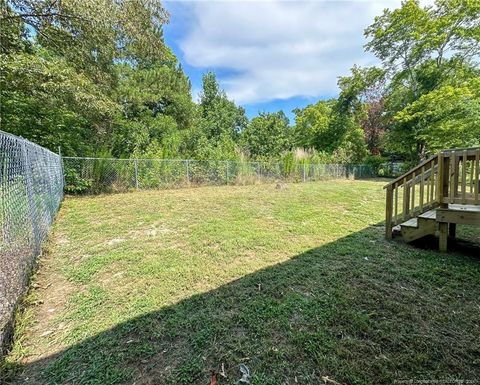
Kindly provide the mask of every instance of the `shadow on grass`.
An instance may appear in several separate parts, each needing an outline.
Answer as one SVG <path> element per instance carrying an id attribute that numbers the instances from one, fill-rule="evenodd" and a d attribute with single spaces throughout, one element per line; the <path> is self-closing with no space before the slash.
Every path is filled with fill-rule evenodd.
<path id="1" fill-rule="evenodd" d="M 240 377 L 239 364 L 246 363 L 252 374 L 251 384 L 321 384 L 323 375 L 343 384 L 389 384 L 405 380 L 478 380 L 480 376 L 480 259 L 454 253 L 443 255 L 431 250 L 421 250 L 395 242 L 383 241 L 383 226 L 371 226 L 359 232 L 296 256 L 286 262 L 258 271 L 206 293 L 198 294 L 169 307 L 129 320 L 50 357 L 19 368 L 19 374 L 14 383 L 48 384 L 210 384 L 210 370 L 220 371 L 223 365 L 226 377 L 218 376 L 219 384 L 235 384 Z"/>

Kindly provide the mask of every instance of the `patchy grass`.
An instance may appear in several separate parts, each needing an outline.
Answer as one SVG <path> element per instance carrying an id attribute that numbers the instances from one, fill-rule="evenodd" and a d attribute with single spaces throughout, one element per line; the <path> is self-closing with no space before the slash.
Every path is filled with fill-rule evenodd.
<path id="1" fill-rule="evenodd" d="M 252 374 L 251 384 L 319 384 L 325 376 L 343 384 L 389 384 L 410 380 L 477 380 L 480 376 L 480 259 L 460 253 L 443 254 L 383 240 L 384 198 L 381 181 L 336 181 L 290 185 L 287 190 L 276 190 L 274 185 L 210 187 L 67 199 L 63 205 L 44 258 L 41 263 L 28 312 L 17 332 L 17 342 L 4 367 L 15 384 L 210 384 L 210 370 L 225 370 L 226 378 L 219 376 L 219 384 L 235 384 L 240 377 L 239 364 L 246 363 Z M 480 245 L 479 229 L 459 227 L 458 235 Z"/>

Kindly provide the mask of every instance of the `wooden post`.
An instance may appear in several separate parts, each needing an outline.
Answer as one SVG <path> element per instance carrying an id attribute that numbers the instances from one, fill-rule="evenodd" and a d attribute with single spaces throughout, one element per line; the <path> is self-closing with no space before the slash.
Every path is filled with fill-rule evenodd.
<path id="1" fill-rule="evenodd" d="M 392 223 L 393 201 L 393 191 L 392 186 L 388 186 L 386 196 L 386 214 L 385 227 L 385 231 L 386 239 L 392 239 Z"/>
<path id="2" fill-rule="evenodd" d="M 439 249 L 442 253 L 447 251 L 448 243 L 448 223 L 444 222 L 440 222 L 439 225 Z"/>

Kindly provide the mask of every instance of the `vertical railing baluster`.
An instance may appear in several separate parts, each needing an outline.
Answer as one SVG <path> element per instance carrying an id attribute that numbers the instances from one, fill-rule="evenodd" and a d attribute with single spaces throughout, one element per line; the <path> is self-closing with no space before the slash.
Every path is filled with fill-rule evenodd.
<path id="1" fill-rule="evenodd" d="M 398 184 L 397 182 L 394 186 L 395 192 L 395 196 L 394 211 L 395 215 L 394 219 L 394 223 L 397 224 L 398 218 Z"/>
<path id="2" fill-rule="evenodd" d="M 462 204 L 466 204 L 466 188 L 467 178 L 466 180 L 467 172 L 467 150 L 463 150 L 462 169 L 462 184 L 461 188 L 462 200 Z"/>
<path id="3" fill-rule="evenodd" d="M 403 194 L 403 217 L 405 221 L 407 219 L 409 202 L 409 195 L 407 181 L 406 176 L 403 180 L 403 189 L 404 187 Z"/>
<path id="4" fill-rule="evenodd" d="M 433 198 L 434 196 L 433 191 L 435 188 L 435 158 L 430 164 L 430 179 L 431 177 L 430 184 L 430 204 L 434 203 L 433 202 Z M 437 164 L 437 173 L 439 169 L 438 166 L 438 162 Z"/>
<path id="5" fill-rule="evenodd" d="M 473 158 L 470 162 L 470 168 L 469 185 L 469 190 L 470 194 L 473 194 L 474 190 L 474 161 Z"/>
<path id="6" fill-rule="evenodd" d="M 454 204 L 454 200 L 458 186 L 454 185 L 457 183 L 455 183 L 457 179 L 456 166 L 456 158 L 455 151 L 452 151 L 450 155 L 450 171 L 449 175 L 450 181 L 449 202 Z"/>
<path id="7" fill-rule="evenodd" d="M 415 180 L 416 176 L 416 172 L 413 172 L 411 187 L 412 188 L 411 199 L 412 199 L 411 208 L 412 215 L 414 214 L 416 205 L 415 204 L 415 184 L 416 186 Z"/>
<path id="8" fill-rule="evenodd" d="M 475 204 L 479 204 L 479 200 L 480 180 L 480 149 L 477 149 L 475 153 L 475 168 L 474 185 L 475 185 L 474 202 Z"/>
<path id="9" fill-rule="evenodd" d="M 391 240 L 392 236 L 392 213 L 393 197 L 392 192 L 393 194 L 393 190 L 392 186 L 388 186 L 387 190 L 386 199 L 386 220 L 385 224 L 386 238 Z"/>
<path id="10" fill-rule="evenodd" d="M 423 212 L 424 202 L 424 188 L 425 170 L 425 166 L 422 166 L 421 170 L 420 189 L 420 193 L 419 202 L 420 212 Z"/>

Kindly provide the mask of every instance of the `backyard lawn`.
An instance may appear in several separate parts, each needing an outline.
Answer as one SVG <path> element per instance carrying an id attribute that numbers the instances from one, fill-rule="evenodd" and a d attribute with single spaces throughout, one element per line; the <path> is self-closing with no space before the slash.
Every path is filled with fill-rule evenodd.
<path id="1" fill-rule="evenodd" d="M 24 313 L 19 315 L 16 343 L 3 368 L 8 381 L 17 384 L 211 384 L 211 369 L 217 373 L 217 384 L 236 384 L 241 377 L 239 364 L 249 367 L 251 384 L 388 384 L 430 380 L 445 384 L 480 380 L 480 260 L 473 245 L 447 254 L 384 240 L 384 181 L 341 181 L 291 184 L 281 190 L 272 185 L 205 187 L 65 199 L 38 268 Z M 459 227 L 458 236 L 480 246 L 480 229 Z"/>

